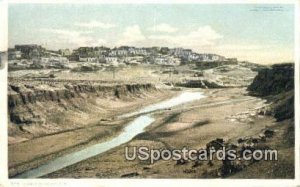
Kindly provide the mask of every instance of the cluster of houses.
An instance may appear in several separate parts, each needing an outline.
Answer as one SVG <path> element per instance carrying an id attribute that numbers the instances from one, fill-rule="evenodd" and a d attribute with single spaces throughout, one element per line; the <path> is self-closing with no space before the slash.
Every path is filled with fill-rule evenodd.
<path id="1" fill-rule="evenodd" d="M 12 49 L 8 49 L 8 57 L 9 61 L 25 59 L 33 61 L 32 63 L 51 65 L 60 64 L 66 64 L 70 61 L 82 62 L 99 63 L 115 65 L 122 64 L 148 64 L 169 65 L 174 66 L 179 65 L 183 63 L 194 62 L 207 62 L 226 61 L 227 59 L 222 56 L 214 54 L 202 54 L 196 53 L 189 49 L 179 48 L 158 47 L 140 48 L 127 46 L 123 46 L 116 48 L 110 48 L 102 46 L 100 47 L 81 47 L 77 49 L 73 50 L 67 49 L 62 49 L 55 51 L 47 50 L 41 46 L 33 44 L 34 45 L 17 45 Z"/>
<path id="2" fill-rule="evenodd" d="M 9 48 L 8 51 L 8 60 L 20 66 L 26 66 L 30 65 L 43 66 L 43 67 L 48 66 L 59 66 L 70 63 L 69 62 L 69 58 L 64 55 L 70 55 L 70 52 L 69 54 L 64 51 L 66 50 L 60 51 L 55 51 L 47 50 L 41 46 L 36 44 L 33 44 L 29 45 L 17 45 L 13 48 Z"/>
<path id="3" fill-rule="evenodd" d="M 213 54 L 202 54 L 196 53 L 189 49 L 179 48 L 158 47 L 140 48 L 133 47 L 127 46 L 122 46 L 120 47 L 111 49 L 106 47 L 81 47 L 73 51 L 69 58 L 71 61 L 88 62 L 92 62 L 112 64 L 118 64 L 122 63 L 129 64 L 147 64 L 170 65 L 179 65 L 185 62 L 207 62 L 224 61 L 229 60 L 224 57 L 219 55 Z"/>

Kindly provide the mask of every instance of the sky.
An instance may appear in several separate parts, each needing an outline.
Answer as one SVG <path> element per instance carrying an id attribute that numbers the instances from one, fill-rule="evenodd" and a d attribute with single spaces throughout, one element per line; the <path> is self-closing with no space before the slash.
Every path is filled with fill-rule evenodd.
<path id="1" fill-rule="evenodd" d="M 74 48 L 81 46 L 100 46 L 115 47 L 123 45 L 141 47 L 159 46 L 188 48 L 199 53 L 213 53 L 229 57 L 235 57 L 239 59 L 264 64 L 290 61 L 294 60 L 294 5 L 272 4 L 200 4 L 10 4 L 9 9 L 8 29 L 9 33 L 9 47 L 19 44 L 39 44 L 49 49 Z"/>

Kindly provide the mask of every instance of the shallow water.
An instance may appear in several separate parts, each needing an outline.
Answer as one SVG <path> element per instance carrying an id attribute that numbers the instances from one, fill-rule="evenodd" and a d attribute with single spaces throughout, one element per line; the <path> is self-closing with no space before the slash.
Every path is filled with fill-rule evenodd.
<path id="1" fill-rule="evenodd" d="M 126 126 L 121 134 L 114 138 L 106 142 L 101 143 L 90 146 L 82 150 L 72 153 L 66 155 L 55 159 L 41 166 L 18 175 L 14 178 L 37 178 L 56 171 L 89 158 L 98 155 L 127 142 L 137 135 L 143 132 L 145 127 L 146 127 L 155 121 L 155 119 L 149 113 L 153 112 L 158 110 L 165 109 L 185 103 L 200 99 L 204 97 L 202 93 L 198 92 L 185 92 L 173 98 L 156 104 L 150 105 L 142 109 L 135 112 L 126 114 L 119 117 L 129 117 L 141 114 L 145 114 L 136 118 Z"/>
<path id="2" fill-rule="evenodd" d="M 141 114 L 150 113 L 159 110 L 166 109 L 182 104 L 187 103 L 191 101 L 203 98 L 205 96 L 200 92 L 184 92 L 181 94 L 171 99 L 147 106 L 135 112 L 130 113 L 119 116 L 122 117 L 129 117 Z"/>

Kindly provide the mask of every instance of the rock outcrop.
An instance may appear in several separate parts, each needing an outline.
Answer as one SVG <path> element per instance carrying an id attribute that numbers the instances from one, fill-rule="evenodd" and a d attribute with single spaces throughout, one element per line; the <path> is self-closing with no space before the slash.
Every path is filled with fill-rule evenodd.
<path id="1" fill-rule="evenodd" d="M 174 84 L 177 86 L 191 88 L 223 88 L 224 86 L 216 84 L 218 83 L 207 81 L 209 80 L 205 80 L 199 79 L 201 80 L 190 80 L 183 82 Z"/>
<path id="2" fill-rule="evenodd" d="M 114 114 L 116 114 L 117 108 L 128 107 L 137 99 L 147 98 L 149 95 L 159 93 L 154 85 L 146 83 L 145 84 L 129 83 L 128 84 L 114 83 L 110 84 L 87 81 L 48 81 L 10 80 L 8 87 L 8 100 L 9 128 L 8 132 L 10 137 L 31 138 L 81 127 L 91 123 L 95 123 L 101 120 L 108 120 Z"/>
<path id="3" fill-rule="evenodd" d="M 276 64 L 269 68 L 261 69 L 251 85 L 248 88 L 250 95 L 259 96 L 265 98 L 271 104 L 264 113 L 270 114 L 276 118 L 278 122 L 279 121 L 292 118 L 294 117 L 294 64 Z"/>
<path id="4" fill-rule="evenodd" d="M 263 96 L 267 96 L 274 95 L 289 91 L 294 89 L 294 64 L 276 64 L 269 68 L 265 68 L 260 70 L 258 74 L 255 78 L 252 83 L 248 88 L 248 91 L 249 89 L 251 95 Z"/>
<path id="5" fill-rule="evenodd" d="M 61 100 L 66 99 L 66 100 L 71 98 L 80 97 L 80 93 L 96 93 L 102 97 L 106 95 L 110 96 L 114 96 L 118 98 L 125 97 L 131 94 L 139 94 L 143 92 L 141 91 L 146 91 L 155 89 L 154 85 L 148 84 L 125 84 L 117 85 L 119 84 L 114 85 L 90 84 L 86 84 L 82 83 L 77 85 L 71 84 L 66 84 L 58 86 L 50 85 L 43 85 L 35 86 L 28 84 L 9 84 L 8 91 L 9 91 L 8 100 L 8 106 L 10 111 L 15 107 L 21 105 L 25 105 L 29 103 L 44 102 L 50 101 L 54 102 L 58 102 Z"/>

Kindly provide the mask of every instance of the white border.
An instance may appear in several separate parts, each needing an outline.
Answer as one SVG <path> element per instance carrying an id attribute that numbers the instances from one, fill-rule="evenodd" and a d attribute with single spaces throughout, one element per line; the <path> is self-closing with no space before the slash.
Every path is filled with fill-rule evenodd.
<path id="1" fill-rule="evenodd" d="M 73 3 L 93 4 L 97 3 L 104 4 L 132 4 L 130 3 L 139 4 L 196 4 L 217 4 L 215 3 L 222 4 L 235 4 L 233 3 L 244 4 L 254 3 L 261 4 L 275 4 L 279 3 L 286 4 L 293 4 L 298 0 L 167 0 L 115 0 L 64 0 L 42 0 L 44 1 L 38 0 L 7 0 L 9 4 L 10 3 L 55 3 L 53 4 L 62 3 L 70 3 L 75 4 Z"/>
<path id="2" fill-rule="evenodd" d="M 0 146 L 1 150 L 0 163 L 0 183 L 1 185 L 2 181 L 7 181 L 8 176 L 8 172 L 7 167 L 8 169 L 7 155 L 8 157 L 7 151 L 8 147 L 7 144 L 8 140 L 7 133 L 7 120 L 8 122 L 7 115 L 7 63 L 6 59 L 5 61 L 1 63 L 5 63 L 3 69 L 0 69 L 0 96 L 1 94 L 0 101 L 0 106 L 1 110 L 0 115 L 1 122 L 0 123 Z M 7 5 L 6 1 L 2 1 L 0 0 L 0 51 L 6 51 L 8 46 L 8 36 L 7 25 L 8 21 L 7 16 Z"/>
<path id="3" fill-rule="evenodd" d="M 77 4 L 75 3 L 90 4 L 98 3 L 107 4 L 128 4 L 132 3 L 139 4 L 145 3 L 150 4 L 191 4 L 195 3 L 200 4 L 232 4 L 236 3 L 241 4 L 249 4 L 253 3 L 258 4 L 295 4 L 295 87 L 295 148 L 295 179 L 286 179 L 282 180 L 278 179 L 262 179 L 258 180 L 254 179 L 184 179 L 8 179 L 7 162 L 7 110 L 2 110 L 7 108 L 7 65 L 4 70 L 0 70 L 0 88 L 1 92 L 0 103 L 1 110 L 0 115 L 1 122 L 0 129 L 0 145 L 1 149 L 0 176 L 0 185 L 9 186 L 36 186 L 40 187 L 47 186 L 105 186 L 124 186 L 152 186 L 178 186 L 182 187 L 183 185 L 200 186 L 213 186 L 211 187 L 221 186 L 276 186 L 280 187 L 285 186 L 295 186 L 300 184 L 300 174 L 299 170 L 300 162 L 300 144 L 299 133 L 300 129 L 299 124 L 300 119 L 299 112 L 299 92 L 300 88 L 299 83 L 299 58 L 300 52 L 299 47 L 300 43 L 299 28 L 299 13 L 300 5 L 298 0 L 265 0 L 261 1 L 257 0 L 204 0 L 200 1 L 194 0 L 187 0 L 189 1 L 179 0 L 166 1 L 158 0 L 128 0 L 124 1 L 120 0 L 88 0 L 72 0 L 72 2 L 67 0 L 4 0 L 0 1 L 0 16 L 5 16 L 7 20 L 7 12 L 6 10 L 7 4 L 26 3 L 68 3 Z M 5 34 L 7 37 L 7 21 L 0 25 L 0 34 Z M 0 41 L 0 46 L 3 45 L 7 47 L 7 41 Z M 1 7 L 5 7 L 3 13 Z"/>

